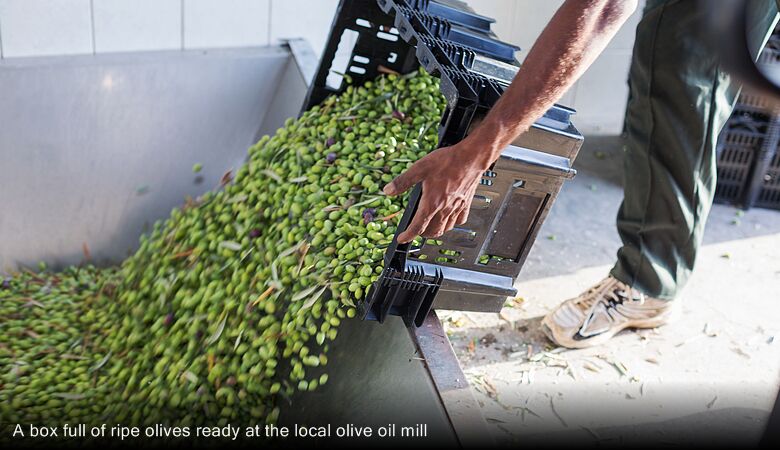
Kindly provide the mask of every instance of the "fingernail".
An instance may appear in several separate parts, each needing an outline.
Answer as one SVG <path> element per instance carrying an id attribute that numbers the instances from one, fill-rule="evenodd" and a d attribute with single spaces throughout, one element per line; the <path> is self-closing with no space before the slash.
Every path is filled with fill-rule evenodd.
<path id="1" fill-rule="evenodd" d="M 390 184 L 385 185 L 384 189 L 383 187 L 383 192 L 387 195 L 393 195 L 395 191 L 395 187 L 393 182 L 388 183 Z"/>

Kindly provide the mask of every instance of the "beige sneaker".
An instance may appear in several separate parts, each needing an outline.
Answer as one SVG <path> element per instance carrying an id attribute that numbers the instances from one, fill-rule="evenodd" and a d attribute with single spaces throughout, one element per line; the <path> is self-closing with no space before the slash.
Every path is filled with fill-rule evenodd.
<path id="1" fill-rule="evenodd" d="M 676 302 L 660 300 L 648 297 L 609 275 L 607 278 L 579 296 L 564 302 L 543 318 L 542 327 L 545 333 L 554 343 L 567 348 L 584 348 L 598 345 L 608 340 L 623 329 L 630 328 L 654 328 L 665 324 L 675 318 L 679 309 L 676 306 Z"/>

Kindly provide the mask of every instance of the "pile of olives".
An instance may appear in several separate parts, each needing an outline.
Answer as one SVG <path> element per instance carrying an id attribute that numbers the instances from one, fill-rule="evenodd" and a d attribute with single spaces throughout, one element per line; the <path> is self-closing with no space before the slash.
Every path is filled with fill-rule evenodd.
<path id="1" fill-rule="evenodd" d="M 437 146 L 437 126 L 445 106 L 436 79 L 421 71 L 406 75 L 385 75 L 360 87 L 352 86 L 285 124 L 273 137 L 266 136 L 249 149 L 247 162 L 231 177 L 224 177 L 222 188 L 188 201 L 141 238 L 138 250 L 117 268 L 72 267 L 57 273 L 25 270 L 0 279 L 0 423 L 29 422 L 207 425 L 274 423 L 285 400 L 297 391 L 312 391 L 327 383 L 328 344 L 336 338 L 340 323 L 356 316 L 355 303 L 364 297 L 381 272 L 384 252 L 394 236 L 407 197 L 385 197 L 380 188 Z"/>

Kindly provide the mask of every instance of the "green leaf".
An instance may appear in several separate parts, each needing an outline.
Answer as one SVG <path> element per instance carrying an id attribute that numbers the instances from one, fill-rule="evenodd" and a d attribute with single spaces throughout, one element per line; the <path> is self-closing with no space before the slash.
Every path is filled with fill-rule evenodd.
<path id="1" fill-rule="evenodd" d="M 265 169 L 260 172 L 262 173 L 278 182 L 282 182 L 283 181 L 281 177 L 275 172 L 269 169 Z"/>
<path id="2" fill-rule="evenodd" d="M 302 305 L 300 311 L 306 310 L 307 309 L 314 305 L 314 304 L 322 295 L 328 287 L 328 285 L 324 286 L 314 295 Z"/>
<path id="3" fill-rule="evenodd" d="M 210 345 L 216 342 L 220 337 L 224 330 L 226 323 L 227 319 L 227 315 L 225 315 L 225 316 L 217 329 L 213 335 L 207 340 L 206 345 Z"/>
<path id="4" fill-rule="evenodd" d="M 310 295 L 314 292 L 320 287 L 316 285 L 315 285 L 298 292 L 291 299 L 293 302 L 298 301 Z"/>
<path id="5" fill-rule="evenodd" d="M 112 353 L 110 350 L 102 359 L 88 370 L 90 373 L 98 370 L 104 366 L 109 359 Z"/>
<path id="6" fill-rule="evenodd" d="M 222 241 L 219 243 L 219 247 L 224 248 L 226 248 L 233 251 L 237 251 L 241 250 L 242 246 L 238 243 L 234 241 Z"/>
<path id="7" fill-rule="evenodd" d="M 78 400 L 83 399 L 89 397 L 85 394 L 81 393 L 53 393 L 52 396 L 62 398 L 68 400 Z"/>

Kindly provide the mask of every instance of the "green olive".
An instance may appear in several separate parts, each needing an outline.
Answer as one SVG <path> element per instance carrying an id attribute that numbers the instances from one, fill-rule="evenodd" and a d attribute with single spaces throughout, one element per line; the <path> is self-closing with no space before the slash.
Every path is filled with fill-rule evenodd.
<path id="1" fill-rule="evenodd" d="M 166 220 L 157 221 L 139 241 L 138 250 L 118 266 L 99 269 L 88 264 L 53 272 L 42 262 L 36 272 L 26 270 L 0 277 L 0 367 L 0 423 L 119 423 L 133 427 L 158 423 L 202 425 L 274 423 L 293 391 L 310 392 L 327 383 L 328 374 L 313 374 L 328 364 L 329 341 L 336 339 L 340 324 L 357 316 L 354 306 L 380 276 L 385 246 L 393 237 L 408 197 L 385 197 L 378 191 L 409 165 L 437 147 L 438 125 L 445 103 L 436 79 L 420 71 L 404 77 L 388 75 L 328 98 L 298 118 L 289 120 L 272 136 L 264 136 L 248 150 L 248 160 L 222 189 L 208 192 L 173 210 Z M 192 167 L 194 174 L 203 171 L 199 162 Z"/>

